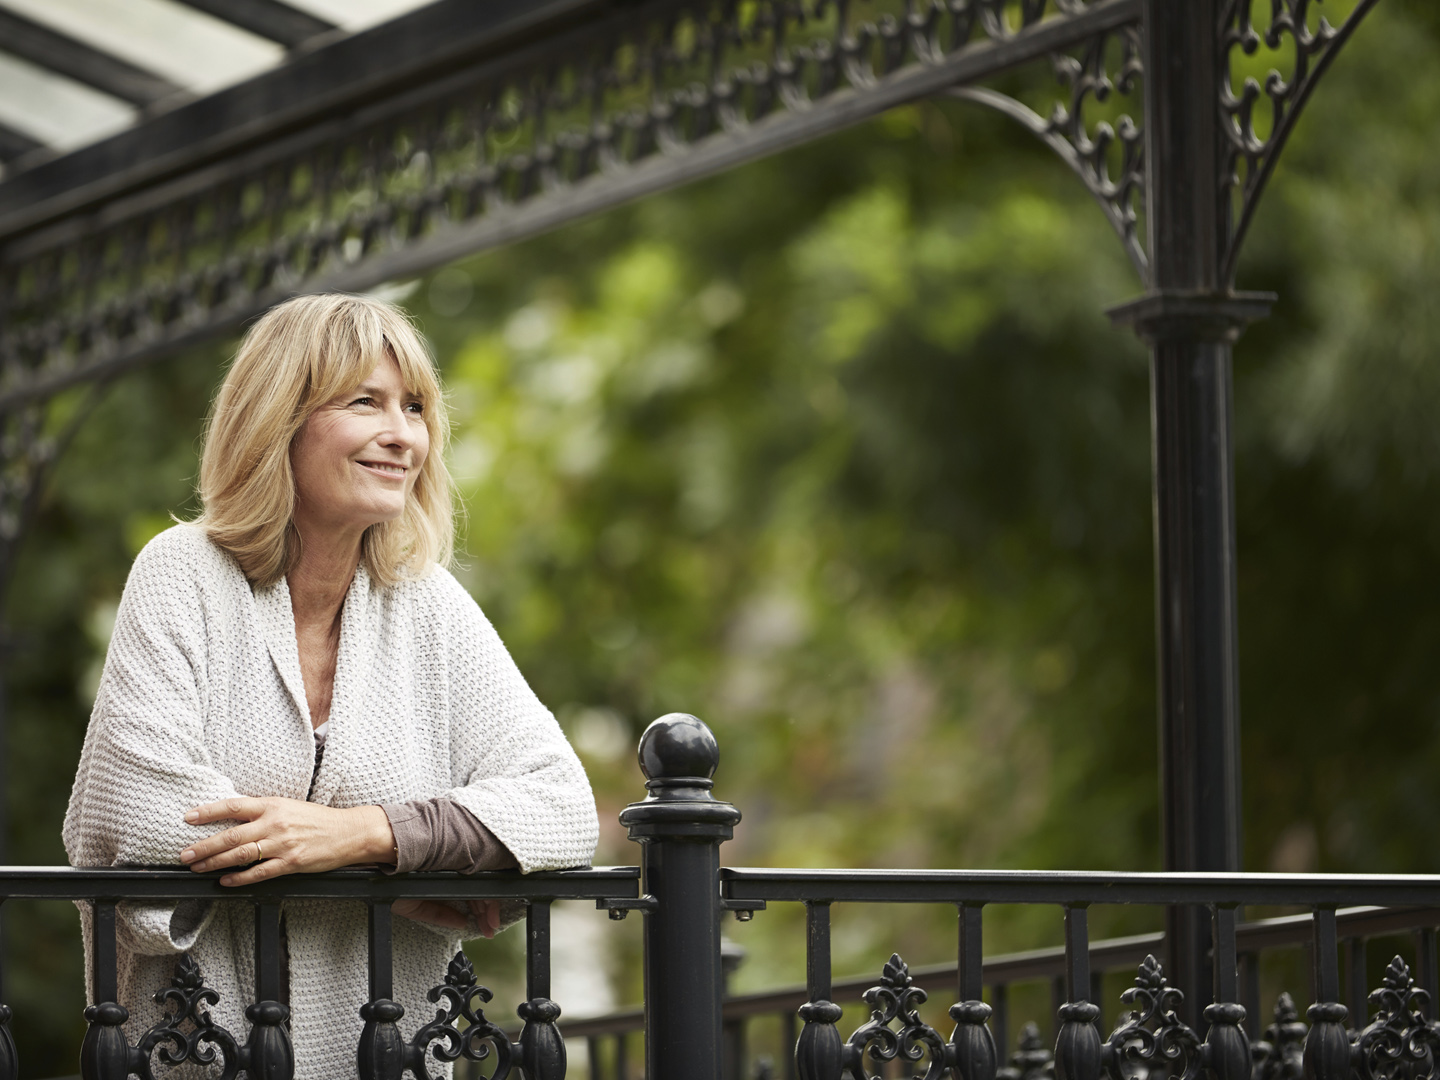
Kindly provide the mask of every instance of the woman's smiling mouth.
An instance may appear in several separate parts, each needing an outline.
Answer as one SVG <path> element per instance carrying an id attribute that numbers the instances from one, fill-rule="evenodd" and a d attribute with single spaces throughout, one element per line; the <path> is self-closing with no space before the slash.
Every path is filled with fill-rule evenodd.
<path id="1" fill-rule="evenodd" d="M 407 472 L 406 467 L 391 463 L 359 461 L 358 465 L 376 474 L 387 478 L 398 479 L 404 479 Z"/>

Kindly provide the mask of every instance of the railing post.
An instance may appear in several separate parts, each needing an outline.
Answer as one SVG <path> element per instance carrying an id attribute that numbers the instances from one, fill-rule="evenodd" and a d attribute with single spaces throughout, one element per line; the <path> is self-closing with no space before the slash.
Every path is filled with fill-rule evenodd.
<path id="1" fill-rule="evenodd" d="M 81 1075 L 84 1080 L 124 1080 L 130 1074 L 132 1054 L 122 1026 L 129 1018 L 128 1010 L 118 1004 L 118 978 L 115 900 L 99 899 L 92 904 L 92 982 L 95 1003 L 85 1009 L 84 1016 L 88 1024 L 81 1050 Z"/>
<path id="2" fill-rule="evenodd" d="M 1065 910 L 1065 987 L 1067 1000 L 1057 1011 L 1059 1027 L 1056 1044 L 1054 1066 L 1056 1080 L 1100 1080 L 1102 1069 L 1102 1050 L 1100 1036 L 1095 1024 L 1100 1014 L 1099 1006 L 1086 1000 L 1090 987 L 1090 966 L 1087 909 L 1082 905 L 1068 905 Z"/>
<path id="3" fill-rule="evenodd" d="M 669 714 L 651 723 L 640 739 L 639 758 L 649 794 L 643 802 L 631 804 L 619 815 L 632 840 L 642 844 L 642 887 L 657 903 L 645 916 L 644 951 L 646 1077 L 650 1080 L 720 1080 L 723 983 L 720 934 L 719 845 L 730 838 L 741 814 L 733 805 L 715 800 L 710 792 L 720 753 L 714 736 L 703 722 L 687 714 Z"/>
<path id="4" fill-rule="evenodd" d="M 517 1012 L 525 1024 L 520 1037 L 521 1062 L 527 1080 L 560 1080 L 566 1075 L 567 1059 L 565 1043 L 555 1023 L 561 1013 L 560 1006 L 551 999 L 550 901 L 538 901 L 528 904 L 526 921 L 527 941 L 527 1000 L 519 1005 Z"/>
<path id="5" fill-rule="evenodd" d="M 795 1044 L 794 1056 L 799 1080 L 840 1080 L 844 1069 L 843 1041 L 835 1025 L 842 1015 L 842 1008 L 831 1001 L 832 983 L 829 901 L 807 901 L 806 906 L 807 934 L 807 978 L 808 1002 L 799 1009 L 799 1018 L 806 1022 Z"/>
<path id="6" fill-rule="evenodd" d="M 956 1024 L 952 1034 L 949 1053 L 953 1072 L 958 1080 L 995 1080 L 998 1064 L 997 1047 L 987 1022 L 992 1012 L 991 1007 L 983 1002 L 982 906 L 978 904 L 961 904 L 959 910 L 958 999 L 948 1012 Z"/>
<path id="7" fill-rule="evenodd" d="M 1215 905 L 1212 918 L 1214 1001 L 1204 1010 L 1203 1017 L 1210 1025 L 1204 1048 L 1204 1058 L 1214 1080 L 1249 1080 L 1252 1069 L 1251 1047 L 1243 1025 L 1247 1015 L 1244 1007 L 1238 1003 L 1239 989 L 1236 928 L 1237 915 L 1235 906 Z"/>
<path id="8" fill-rule="evenodd" d="M 1312 1025 L 1305 1041 L 1303 1060 L 1305 1080 L 1348 1080 L 1352 1074 L 1352 1048 L 1345 1026 L 1349 1010 L 1339 1002 L 1340 988 L 1336 913 L 1333 908 L 1316 908 L 1314 914 L 1313 965 L 1313 1003 L 1306 1013 Z"/>
<path id="9" fill-rule="evenodd" d="M 396 1023 L 404 1016 L 404 1007 L 393 1001 L 392 911 L 390 902 L 372 901 L 369 906 L 369 963 L 370 999 L 359 1011 L 365 1022 L 357 1050 L 357 1072 L 362 1080 L 400 1080 L 405 1067 L 405 1042 Z"/>
<path id="10" fill-rule="evenodd" d="M 289 1017 L 289 1006 L 280 1002 L 281 964 L 280 904 L 274 901 L 260 901 L 255 907 L 255 945 L 256 1001 L 245 1009 L 245 1014 L 252 1026 L 246 1049 L 246 1073 L 248 1080 L 292 1080 L 294 1073 L 294 1055 L 288 1029 L 285 1024 Z"/>

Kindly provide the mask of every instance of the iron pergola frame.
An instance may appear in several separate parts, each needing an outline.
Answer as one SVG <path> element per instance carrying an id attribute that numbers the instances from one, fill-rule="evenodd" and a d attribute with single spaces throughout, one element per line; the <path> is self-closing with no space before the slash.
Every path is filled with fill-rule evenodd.
<path id="1" fill-rule="evenodd" d="M 1001 110 L 1048 143 L 1094 195 L 1135 267 L 1145 292 L 1110 312 L 1151 346 L 1159 706 L 1165 869 L 1177 872 L 1239 872 L 1241 859 L 1239 728 L 1231 382 L 1232 346 L 1246 325 L 1267 313 L 1273 297 L 1235 291 L 1237 254 L 1280 152 L 1318 80 L 1376 0 L 1358 0 L 1332 24 L 1317 0 L 499 0 L 440 0 L 384 26 L 324 45 L 323 27 L 273 28 L 319 44 L 253 81 L 164 111 L 116 137 L 19 171 L 0 184 L 0 590 L 48 467 L 65 442 L 47 423 L 47 404 L 65 389 L 105 382 L 182 347 L 232 331 L 276 301 L 304 291 L 369 289 L 837 131 L 904 103 L 945 94 Z M 1201 908 L 1175 907 L 1167 932 L 1173 977 L 1195 1022 L 1211 997 L 1209 917 Z M 1053 107 L 1035 107 L 985 84 L 1024 64 L 1050 62 L 1055 76 Z M 1261 45 L 1285 57 L 1286 71 L 1250 70 Z M 276 18 L 275 0 L 246 0 L 252 19 Z"/>

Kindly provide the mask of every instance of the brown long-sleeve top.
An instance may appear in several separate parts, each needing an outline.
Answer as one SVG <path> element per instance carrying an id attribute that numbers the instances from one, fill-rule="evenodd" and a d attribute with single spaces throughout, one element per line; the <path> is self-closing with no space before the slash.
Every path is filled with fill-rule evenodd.
<path id="1" fill-rule="evenodd" d="M 468 809 L 445 797 L 381 805 L 394 832 L 396 851 L 395 872 L 426 871 L 458 871 L 464 873 L 516 868 L 518 862 L 501 841 Z M 316 752 L 315 769 L 317 773 L 323 756 L 329 721 L 315 729 Z"/>

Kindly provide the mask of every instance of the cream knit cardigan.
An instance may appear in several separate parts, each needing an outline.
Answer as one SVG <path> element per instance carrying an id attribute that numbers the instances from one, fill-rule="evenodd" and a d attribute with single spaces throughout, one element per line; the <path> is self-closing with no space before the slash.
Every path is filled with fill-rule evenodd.
<path id="1" fill-rule="evenodd" d="M 64 825 L 64 841 L 72 866 L 177 864 L 183 846 L 226 825 L 186 826 L 182 814 L 193 806 L 234 796 L 307 798 L 315 755 L 287 584 L 254 590 L 236 563 L 196 527 L 181 524 L 157 536 L 138 556 L 125 587 Z M 551 713 L 539 703 L 473 598 L 444 570 L 388 588 L 374 587 L 361 566 L 344 602 L 328 742 L 311 800 L 339 808 L 447 796 L 473 812 L 513 852 L 523 872 L 588 864 L 599 834 L 593 797 L 582 767 Z M 245 902 L 120 905 L 119 996 L 132 1015 L 126 1030 L 132 1042 L 160 1017 L 150 995 L 170 981 L 177 953 L 188 950 L 221 998 L 211 1015 L 243 1041 L 249 1028 L 242 1013 L 254 994 L 252 906 Z M 289 947 L 291 1010 L 297 1080 L 353 1078 L 367 984 L 366 916 L 361 902 L 290 901 L 283 908 Z M 401 1026 L 407 1038 L 435 1013 L 424 992 L 441 981 L 460 941 L 456 933 L 397 918 L 394 927 L 394 997 L 407 1010 Z M 88 955 L 90 936 L 88 904 L 81 906 Z"/>

